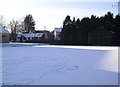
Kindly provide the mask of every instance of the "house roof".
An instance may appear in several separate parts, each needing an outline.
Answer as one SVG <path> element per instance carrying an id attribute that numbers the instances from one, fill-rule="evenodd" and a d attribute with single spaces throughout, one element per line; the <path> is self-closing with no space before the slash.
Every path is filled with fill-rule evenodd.
<path id="1" fill-rule="evenodd" d="M 55 28 L 54 31 L 57 32 L 61 32 L 62 30 L 62 28 Z"/>
<path id="2" fill-rule="evenodd" d="M 7 30 L 0 25 L 0 33 L 8 33 L 9 34 L 8 30 Z"/>
<path id="3" fill-rule="evenodd" d="M 20 36 L 29 37 L 43 37 L 41 36 L 45 33 L 26 33 L 24 34 L 18 34 L 17 37 L 22 37 Z"/>

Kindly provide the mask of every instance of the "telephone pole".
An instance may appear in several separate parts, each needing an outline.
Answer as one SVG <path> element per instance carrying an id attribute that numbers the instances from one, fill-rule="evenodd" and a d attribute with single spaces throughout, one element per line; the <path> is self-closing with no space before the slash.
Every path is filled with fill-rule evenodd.
<path id="1" fill-rule="evenodd" d="M 46 30 L 46 26 L 44 26 L 44 32 Z"/>

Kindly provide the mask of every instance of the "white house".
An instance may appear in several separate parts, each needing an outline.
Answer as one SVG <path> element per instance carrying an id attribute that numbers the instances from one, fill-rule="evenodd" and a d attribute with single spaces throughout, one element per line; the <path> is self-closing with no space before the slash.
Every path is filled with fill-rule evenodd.
<path id="1" fill-rule="evenodd" d="M 54 39 L 56 40 L 60 40 L 60 33 L 62 32 L 62 28 L 55 28 L 54 31 Z"/>
<path id="2" fill-rule="evenodd" d="M 23 42 L 33 40 L 38 40 L 47 38 L 47 37 L 46 33 L 24 33 L 22 34 L 18 34 L 16 39 L 18 43 L 19 42 Z"/>
<path id="3" fill-rule="evenodd" d="M 9 30 L 8 32 L 5 28 L 0 25 L 0 43 L 9 43 Z"/>

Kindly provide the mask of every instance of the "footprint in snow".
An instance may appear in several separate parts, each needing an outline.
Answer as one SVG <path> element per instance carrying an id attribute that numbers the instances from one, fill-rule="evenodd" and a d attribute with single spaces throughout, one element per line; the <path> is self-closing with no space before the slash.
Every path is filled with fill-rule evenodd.
<path id="1" fill-rule="evenodd" d="M 79 66 L 73 66 L 66 69 L 67 70 L 75 70 L 79 69 Z"/>

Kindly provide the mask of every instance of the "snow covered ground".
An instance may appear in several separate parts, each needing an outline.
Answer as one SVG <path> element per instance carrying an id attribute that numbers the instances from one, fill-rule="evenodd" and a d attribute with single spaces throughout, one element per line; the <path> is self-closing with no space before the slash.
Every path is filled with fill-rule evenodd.
<path id="1" fill-rule="evenodd" d="M 20 85 L 118 85 L 118 47 L 104 47 L 76 46 L 59 46 L 49 45 L 29 44 L 24 45 L 22 44 L 6 44 L 2 47 L 2 83 L 7 85 L 11 85 L 15 84 Z"/>

